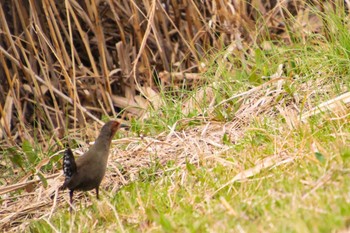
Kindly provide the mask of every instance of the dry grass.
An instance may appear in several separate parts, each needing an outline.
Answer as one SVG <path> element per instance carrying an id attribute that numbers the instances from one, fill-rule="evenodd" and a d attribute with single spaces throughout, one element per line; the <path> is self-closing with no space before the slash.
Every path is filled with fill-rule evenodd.
<path id="1" fill-rule="evenodd" d="M 290 129 L 297 128 L 302 123 L 297 116 L 301 114 L 293 99 L 282 103 L 277 101 L 285 92 L 282 87 L 287 78 L 278 70 L 271 81 L 246 92 L 231 98 L 240 98 L 242 103 L 233 120 L 227 123 L 211 121 L 204 117 L 200 117 L 189 119 L 183 119 L 176 123 L 185 125 L 189 122 L 201 120 L 202 124 L 183 131 L 175 131 L 175 125 L 171 128 L 169 133 L 162 133 L 154 137 L 126 137 L 113 141 L 107 175 L 102 185 L 102 190 L 109 190 L 104 195 L 112 195 L 125 185 L 136 180 L 142 175 L 142 171 L 153 166 L 157 163 L 163 166 L 171 161 L 176 163 L 170 169 L 185 168 L 187 163 L 203 166 L 208 163 L 216 163 L 226 166 L 243 166 L 219 156 L 231 149 L 231 146 L 225 143 L 224 137 L 229 138 L 230 143 L 236 144 L 244 135 L 246 130 L 251 130 L 250 124 L 263 116 L 263 117 L 280 115 L 284 117 Z M 47 184 L 38 179 L 29 181 L 25 176 L 23 182 L 1 187 L 2 203 L 0 229 L 7 232 L 11 231 L 24 230 L 30 219 L 44 219 L 49 220 L 54 212 L 61 208 L 68 208 L 68 194 L 57 191 L 63 180 L 62 172 L 54 170 L 45 175 Z M 257 161 L 254 166 L 248 169 L 240 168 L 241 172 L 208 196 L 208 198 L 227 186 L 255 175 L 266 169 L 290 163 L 299 157 L 294 154 L 289 154 L 286 150 L 282 150 Z M 334 106 L 343 106 L 338 99 L 338 105 L 333 104 L 337 99 L 319 105 L 324 107 L 328 103 L 333 113 L 344 115 L 343 108 L 334 108 Z M 89 205 L 94 197 L 84 198 L 81 192 L 76 198 L 76 203 L 82 201 Z M 301 119 L 305 120 L 318 112 L 309 112 Z M 161 174 L 168 171 L 154 169 L 154 174 L 149 175 Z M 310 84 L 305 82 L 304 87 L 306 92 Z M 82 154 L 82 151 L 78 150 L 74 153 Z M 41 166 L 49 161 L 42 161 Z M 223 100 L 219 105 L 226 104 Z M 278 148 L 285 148 L 283 144 Z M 58 150 L 57 155 L 63 152 Z M 311 105 L 305 109 L 311 109 Z"/>

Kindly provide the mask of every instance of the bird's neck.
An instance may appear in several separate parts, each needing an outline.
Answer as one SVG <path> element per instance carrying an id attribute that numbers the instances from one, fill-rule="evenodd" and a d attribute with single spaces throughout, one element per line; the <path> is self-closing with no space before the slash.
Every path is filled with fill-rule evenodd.
<path id="1" fill-rule="evenodd" d="M 109 135 L 105 135 L 101 134 L 95 141 L 94 145 L 92 147 L 96 150 L 94 151 L 104 152 L 104 151 L 108 152 L 110 147 L 111 141 L 111 137 L 110 139 Z"/>

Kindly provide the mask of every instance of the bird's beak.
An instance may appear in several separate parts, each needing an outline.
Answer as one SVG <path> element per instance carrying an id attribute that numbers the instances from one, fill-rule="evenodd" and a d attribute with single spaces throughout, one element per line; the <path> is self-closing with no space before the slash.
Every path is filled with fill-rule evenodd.
<path id="1" fill-rule="evenodd" d="M 130 129 L 130 125 L 129 125 L 125 123 L 120 123 L 120 126 L 118 127 L 125 129 L 125 130 L 129 130 Z"/>

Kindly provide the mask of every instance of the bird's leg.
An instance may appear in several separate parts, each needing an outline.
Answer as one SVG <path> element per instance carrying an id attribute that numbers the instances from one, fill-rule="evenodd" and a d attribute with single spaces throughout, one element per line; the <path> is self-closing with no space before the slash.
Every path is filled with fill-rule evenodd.
<path id="1" fill-rule="evenodd" d="M 96 190 L 96 196 L 99 201 L 99 187 L 98 187 L 94 190 Z"/>
<path id="2" fill-rule="evenodd" d="M 73 197 L 73 194 L 74 190 L 70 190 L 69 192 L 70 202 L 70 212 L 72 212 Z"/>

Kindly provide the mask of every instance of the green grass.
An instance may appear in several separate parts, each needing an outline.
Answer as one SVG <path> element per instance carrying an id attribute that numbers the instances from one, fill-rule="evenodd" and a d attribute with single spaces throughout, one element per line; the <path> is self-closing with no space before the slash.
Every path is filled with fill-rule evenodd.
<path id="1" fill-rule="evenodd" d="M 51 223 L 62 232 L 66 232 L 71 228 L 75 231 L 88 232 L 92 229 L 103 232 L 107 229 L 117 229 L 121 232 L 121 226 L 116 222 L 120 221 L 125 230 L 131 232 L 149 231 L 154 232 L 227 232 L 243 230 L 249 232 L 329 232 L 335 229 L 341 229 L 346 225 L 350 211 L 349 195 L 350 191 L 349 166 L 349 148 L 338 150 L 337 140 L 332 140 L 332 144 L 326 148 L 326 162 L 322 163 L 316 160 L 303 143 L 297 143 L 294 148 L 286 147 L 290 150 L 297 150 L 295 154 L 296 159 L 291 163 L 262 171 L 251 179 L 233 184 L 223 189 L 213 196 L 214 192 L 238 173 L 240 169 L 215 163 L 205 163 L 198 167 L 189 164 L 184 168 L 165 173 L 159 177 L 154 177 L 141 180 L 124 187 L 110 199 L 106 197 L 101 201 L 94 201 L 94 205 L 80 210 L 73 215 L 73 224 L 66 209 L 52 218 Z M 247 136 L 247 141 L 240 150 L 245 153 L 236 152 L 235 148 L 220 157 L 229 159 L 233 157 L 234 162 L 249 168 L 256 158 L 266 156 L 265 151 L 269 151 L 270 142 L 260 142 L 258 146 L 253 140 L 249 144 L 250 137 L 258 136 L 254 132 Z M 46 232 L 52 228 L 44 220 L 31 224 L 31 231 Z M 330 142 L 329 138 L 325 137 L 319 139 L 321 143 Z M 300 140 L 310 140 L 312 135 L 308 134 Z M 289 138 L 288 143 L 294 144 L 294 138 Z M 293 132 L 297 138 L 301 136 L 299 132 Z M 255 152 L 261 150 L 261 155 Z"/>
<path id="2" fill-rule="evenodd" d="M 303 232 L 333 232 L 346 229 L 350 226 L 350 172 L 349 115 L 332 121 L 333 115 L 325 113 L 309 118 L 305 123 L 299 122 L 300 115 L 295 116 L 295 125 L 291 129 L 286 118 L 275 109 L 275 105 L 286 107 L 294 103 L 302 110 L 334 97 L 348 89 L 350 69 L 348 44 L 350 35 L 335 15 L 323 16 L 331 26 L 340 30 L 328 31 L 330 40 L 318 34 L 309 36 L 306 42 L 296 42 L 287 46 L 277 42 L 267 51 L 254 47 L 254 53 L 244 54 L 245 60 L 237 53 L 246 53 L 238 50 L 224 59 L 226 51 L 218 52 L 217 56 L 206 59 L 208 70 L 204 75 L 209 81 L 201 88 L 213 88 L 215 96 L 215 109 L 210 113 L 205 111 L 206 103 L 186 115 L 182 112 L 182 105 L 200 90 L 184 91 L 179 94 L 161 93 L 165 104 L 158 110 L 151 110 L 151 119 L 144 122 L 134 121 L 131 129 L 137 133 L 146 133 L 151 135 L 168 129 L 178 121 L 177 129 L 188 130 L 202 122 L 194 121 L 193 125 L 179 121 L 184 118 L 191 118 L 203 110 L 206 116 L 216 121 L 227 122 L 235 118 L 236 111 L 244 103 L 239 98 L 217 105 L 232 96 L 248 90 L 267 81 L 261 76 L 270 76 L 275 73 L 279 64 L 284 64 L 283 76 L 288 78 L 283 85 L 284 94 L 276 98 L 276 103 L 271 106 L 276 116 L 263 115 L 251 122 L 243 136 L 233 143 L 226 135 L 222 140 L 230 146 L 229 150 L 211 159 L 200 159 L 200 165 L 186 164 L 182 167 L 176 166 L 176 161 L 169 162 L 165 167 L 155 163 L 153 167 L 141 171 L 139 180 L 121 188 L 118 192 L 103 196 L 100 202 L 91 197 L 94 205 L 86 207 L 77 200 L 75 204 L 80 210 L 70 216 L 67 209 L 60 210 L 49 220 L 33 221 L 27 231 L 34 232 L 49 232 L 53 229 L 63 232 L 105 232 L 109 230 L 113 232 Z M 224 185 L 241 172 L 257 165 L 274 154 L 282 155 L 286 154 L 290 160 L 278 165 L 262 169 L 249 178 Z M 155 175 L 155 171 L 163 171 L 162 175 Z"/>

